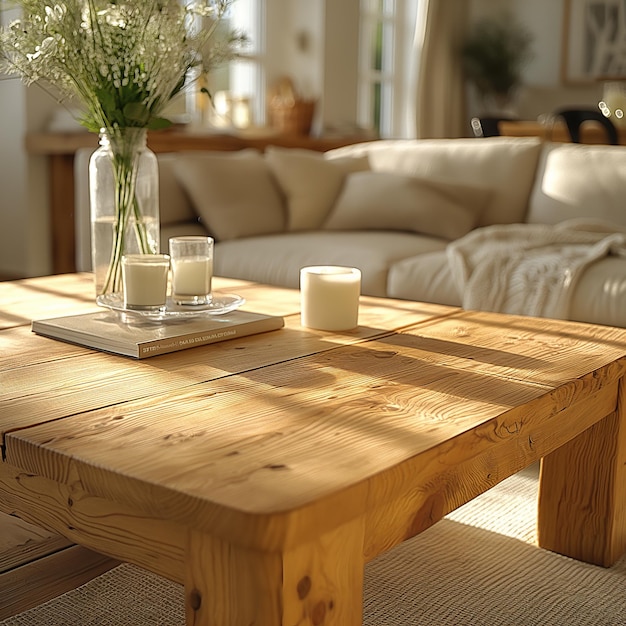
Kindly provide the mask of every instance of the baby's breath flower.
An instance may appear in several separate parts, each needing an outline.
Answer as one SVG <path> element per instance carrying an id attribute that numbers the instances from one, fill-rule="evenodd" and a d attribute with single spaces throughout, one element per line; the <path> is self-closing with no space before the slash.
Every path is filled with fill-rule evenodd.
<path id="1" fill-rule="evenodd" d="M 223 60 L 233 57 L 237 48 L 246 39 L 238 34 L 228 38 L 226 42 L 215 41 L 215 29 L 234 0 L 128 0 L 60 0 L 54 3 L 49 0 L 12 0 L 12 5 L 22 9 L 22 16 L 0 30 L 0 71 L 21 76 L 26 84 L 37 83 L 53 88 L 64 99 L 69 98 L 82 105 L 84 112 L 81 122 L 90 130 L 97 132 L 102 128 L 120 128 L 135 127 L 158 128 L 170 124 L 160 116 L 168 102 L 187 85 L 192 67 L 200 67 L 207 71 Z M 199 19 L 204 20 L 205 28 L 197 28 Z"/>

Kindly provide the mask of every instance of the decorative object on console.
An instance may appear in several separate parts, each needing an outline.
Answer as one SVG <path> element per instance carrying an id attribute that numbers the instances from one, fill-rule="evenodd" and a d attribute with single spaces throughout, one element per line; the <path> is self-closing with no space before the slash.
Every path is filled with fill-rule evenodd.
<path id="1" fill-rule="evenodd" d="M 268 111 L 269 125 L 283 133 L 293 135 L 310 135 L 316 104 L 316 100 L 303 98 L 296 90 L 292 80 L 287 76 L 278 81 L 270 91 L 268 102 Z"/>
<path id="2" fill-rule="evenodd" d="M 0 71 L 21 76 L 26 83 L 40 83 L 57 93 L 61 101 L 70 100 L 81 106 L 81 123 L 91 131 L 101 133 L 103 140 L 99 154 L 89 169 L 97 184 L 91 193 L 96 202 L 93 212 L 95 221 L 93 245 L 97 248 L 107 239 L 108 251 L 95 250 L 96 294 L 119 292 L 121 287 L 120 257 L 127 251 L 158 253 L 158 208 L 150 208 L 158 200 L 156 166 L 140 164 L 142 159 L 150 163 L 149 153 L 145 149 L 146 129 L 157 130 L 171 125 L 170 121 L 162 117 L 165 108 L 189 83 L 192 68 L 205 73 L 219 62 L 231 57 L 244 37 L 229 33 L 219 41 L 213 41 L 219 23 L 234 0 L 206 0 L 146 2 L 95 0 L 59 0 L 52 5 L 45 0 L 17 0 L 14 4 L 23 11 L 21 17 L 0 31 Z M 105 214 L 110 215 L 112 232 L 105 237 L 100 234 Z M 152 226 L 145 226 L 143 211 L 149 211 Z M 99 268 L 109 266 L 103 279 Z M 112 163 L 103 173 L 105 159 Z"/>
<path id="3" fill-rule="evenodd" d="M 463 64 L 467 78 L 475 86 L 481 101 L 482 113 L 493 115 L 515 115 L 513 103 L 515 91 L 521 82 L 521 69 L 531 55 L 532 35 L 509 15 L 504 15 L 494 18 L 485 18 L 475 23 L 461 50 Z"/>

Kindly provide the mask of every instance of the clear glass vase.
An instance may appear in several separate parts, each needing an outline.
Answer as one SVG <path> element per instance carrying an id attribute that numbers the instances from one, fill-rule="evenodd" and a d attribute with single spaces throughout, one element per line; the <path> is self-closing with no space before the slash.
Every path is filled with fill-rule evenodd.
<path id="1" fill-rule="evenodd" d="M 154 254 L 159 252 L 160 240 L 158 164 L 155 154 L 146 146 L 147 130 L 139 128 L 103 130 L 100 135 L 100 146 L 91 156 L 89 167 L 92 263 L 95 280 L 96 295 L 122 292 L 121 258 L 125 254 Z"/>

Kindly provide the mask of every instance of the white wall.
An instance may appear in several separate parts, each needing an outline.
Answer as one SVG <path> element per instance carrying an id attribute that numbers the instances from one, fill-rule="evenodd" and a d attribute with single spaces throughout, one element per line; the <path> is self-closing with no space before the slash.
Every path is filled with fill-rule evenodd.
<path id="1" fill-rule="evenodd" d="M 27 162 L 23 146 L 23 130 L 25 126 L 25 112 L 24 91 L 19 82 L 11 80 L 0 80 L 0 145 L 2 156 L 2 164 L 0 171 L 0 274 L 19 276 L 23 274 L 28 262 L 25 244 L 27 217 L 25 213 L 26 174 Z"/>
<path id="2" fill-rule="evenodd" d="M 563 28 L 563 20 L 564 0 L 472 0 L 472 20 L 504 11 L 508 11 L 530 30 L 534 37 L 533 46 L 534 55 L 524 70 L 523 77 L 524 83 L 518 95 L 517 109 L 520 117 L 524 119 L 534 119 L 543 114 L 547 114 L 562 106 L 585 106 L 596 107 L 602 93 L 602 84 L 595 84 L 581 87 L 562 84 L 561 78 L 561 47 Z"/>

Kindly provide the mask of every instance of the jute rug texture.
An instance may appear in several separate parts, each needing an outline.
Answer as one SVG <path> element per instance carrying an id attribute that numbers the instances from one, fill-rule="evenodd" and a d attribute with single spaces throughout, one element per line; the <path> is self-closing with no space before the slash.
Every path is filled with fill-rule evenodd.
<path id="1" fill-rule="evenodd" d="M 421 535 L 382 555 L 367 565 L 365 581 L 364 626 L 626 626 L 626 556 L 609 570 L 582 563 L 537 548 L 534 544 L 538 469 L 534 466 L 510 478 L 456 511 Z M 0 626 L 184 626 L 183 587 L 126 563 L 78 588 L 31 610 L 0 622 Z"/>

